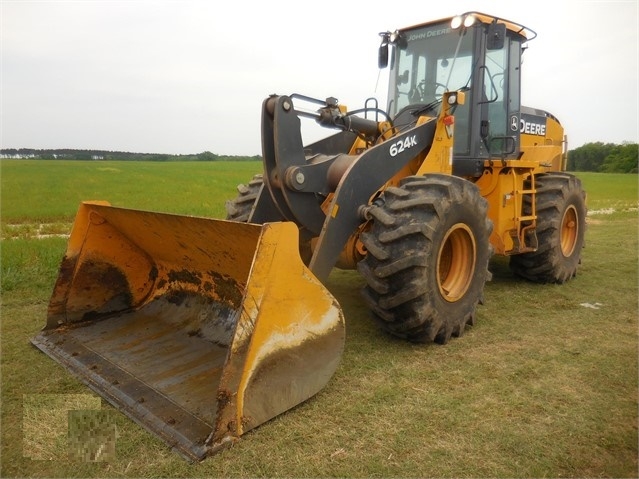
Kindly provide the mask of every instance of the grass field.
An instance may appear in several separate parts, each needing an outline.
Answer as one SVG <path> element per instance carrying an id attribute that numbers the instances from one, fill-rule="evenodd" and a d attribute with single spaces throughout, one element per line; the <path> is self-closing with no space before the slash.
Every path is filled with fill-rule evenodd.
<path id="1" fill-rule="evenodd" d="M 477 325 L 445 346 L 408 344 L 381 333 L 372 322 L 359 294 L 364 282 L 356 272 L 334 270 L 327 285 L 343 307 L 347 326 L 346 348 L 339 369 L 327 387 L 312 399 L 245 435 L 237 444 L 199 464 L 190 464 L 95 395 L 28 342 L 45 323 L 47 305 L 67 241 L 62 235 L 68 232 L 80 199 L 104 199 L 120 206 L 216 217 L 224 216 L 224 201 L 236 195 L 235 184 L 247 181 L 262 168 L 258 163 L 163 163 L 20 161 L 0 161 L 2 242 L 1 377 L 1 477 L 437 477 L 637 477 L 638 334 L 638 200 L 636 175 L 579 174 L 588 193 L 589 209 L 587 243 L 578 277 L 564 285 L 537 285 L 511 277 L 505 258 L 492 259 L 493 280 L 487 286 Z M 71 410 L 96 408 L 111 427 L 103 461 L 86 461 L 69 450 L 74 429 Z"/>

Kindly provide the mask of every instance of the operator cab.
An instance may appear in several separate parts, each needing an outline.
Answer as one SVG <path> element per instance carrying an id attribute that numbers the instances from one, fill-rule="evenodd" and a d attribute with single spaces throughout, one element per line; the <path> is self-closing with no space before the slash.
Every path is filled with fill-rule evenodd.
<path id="1" fill-rule="evenodd" d="M 379 58 L 380 69 L 390 64 L 388 112 L 397 128 L 412 125 L 420 115 L 437 116 L 444 91 L 465 91 L 465 103 L 454 107 L 455 124 L 453 154 L 453 173 L 460 176 L 481 176 L 485 158 L 514 159 L 520 157 L 520 68 L 523 45 L 537 35 L 532 30 L 510 21 L 477 12 L 470 12 L 457 17 L 422 24 L 397 31 L 381 33 L 382 41 Z"/>

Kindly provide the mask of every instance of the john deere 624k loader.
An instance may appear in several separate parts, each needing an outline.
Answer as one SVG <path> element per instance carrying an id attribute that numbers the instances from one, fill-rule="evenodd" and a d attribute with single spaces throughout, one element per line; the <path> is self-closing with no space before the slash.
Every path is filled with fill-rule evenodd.
<path id="1" fill-rule="evenodd" d="M 387 332 L 413 342 L 445 343 L 475 322 L 492 254 L 509 255 L 513 272 L 532 281 L 562 283 L 576 275 L 584 242 L 586 204 L 580 181 L 565 171 L 566 143 L 563 127 L 551 113 L 520 105 L 520 82 L 522 47 L 536 36 L 532 30 L 512 21 L 474 12 L 381 34 L 379 67 L 390 67 L 388 101 L 384 110 L 371 98 L 361 110 L 349 111 L 332 97 L 322 101 L 296 94 L 266 98 L 262 106 L 263 173 L 239 188 L 239 195 L 228 203 L 226 220 L 182 216 L 126 209 L 99 202 L 85 202 L 80 206 L 49 306 L 46 328 L 33 339 L 34 344 L 74 373 L 114 405 L 190 459 L 199 460 L 236 440 L 244 433 L 312 396 L 323 388 L 337 368 L 346 338 L 342 309 L 323 284 L 334 267 L 358 269 L 365 281 L 364 297 L 375 321 Z M 300 133 L 300 117 L 308 117 L 339 132 L 305 146 Z"/>

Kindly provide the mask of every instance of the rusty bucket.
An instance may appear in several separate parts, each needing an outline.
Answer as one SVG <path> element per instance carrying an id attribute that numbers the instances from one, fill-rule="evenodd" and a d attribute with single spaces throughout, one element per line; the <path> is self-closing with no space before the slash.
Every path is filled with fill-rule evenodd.
<path id="1" fill-rule="evenodd" d="M 344 346 L 344 318 L 338 303 L 299 258 L 297 226 L 287 222 L 260 225 L 118 208 L 103 202 L 83 202 L 79 209 L 48 309 L 47 325 L 31 342 L 74 374 L 109 402 L 191 460 L 199 460 L 234 442 L 244 433 L 313 396 L 326 385 L 337 368 Z"/>

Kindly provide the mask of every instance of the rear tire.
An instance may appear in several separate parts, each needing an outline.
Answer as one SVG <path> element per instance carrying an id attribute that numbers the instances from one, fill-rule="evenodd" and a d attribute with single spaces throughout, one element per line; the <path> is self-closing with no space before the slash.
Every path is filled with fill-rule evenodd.
<path id="1" fill-rule="evenodd" d="M 238 194 L 234 200 L 228 200 L 225 205 L 227 213 L 226 219 L 239 222 L 247 222 L 251 211 L 257 199 L 258 194 L 263 184 L 263 174 L 256 174 L 252 179 L 248 185 L 241 184 L 237 186 Z"/>
<path id="2" fill-rule="evenodd" d="M 549 173 L 536 176 L 535 180 L 537 189 L 536 200 L 538 249 L 534 252 L 512 256 L 510 260 L 510 268 L 517 275 L 537 283 L 563 283 L 574 277 L 581 262 L 581 252 L 585 244 L 586 214 L 586 195 L 578 178 L 566 173 Z M 523 214 L 528 216 L 532 211 L 530 199 L 524 203 Z M 526 182 L 525 188 L 530 188 L 530 182 Z"/>
<path id="3" fill-rule="evenodd" d="M 466 324 L 474 324 L 477 304 L 482 301 L 485 282 L 489 279 L 488 264 L 492 251 L 489 240 L 493 225 L 487 216 L 487 203 L 473 183 L 457 177 L 437 174 L 404 178 L 398 187 L 391 187 L 384 191 L 383 204 L 371 207 L 372 225 L 369 231 L 362 234 L 361 239 L 367 250 L 367 255 L 358 265 L 358 269 L 365 279 L 364 297 L 381 328 L 394 335 L 415 342 L 428 342 L 447 343 L 451 336 L 463 335 Z"/>

